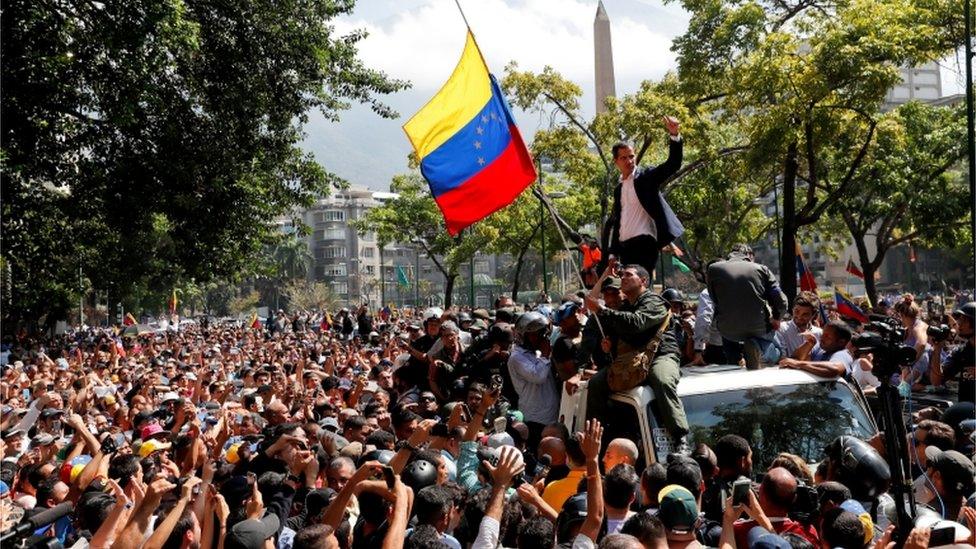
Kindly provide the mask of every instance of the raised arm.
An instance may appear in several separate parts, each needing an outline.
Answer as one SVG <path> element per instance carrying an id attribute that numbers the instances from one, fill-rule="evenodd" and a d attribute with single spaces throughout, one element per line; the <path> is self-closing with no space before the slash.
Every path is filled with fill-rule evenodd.
<path id="1" fill-rule="evenodd" d="M 599 421 L 594 419 L 586 422 L 585 431 L 582 436 L 580 443 L 586 458 L 587 477 L 587 516 L 580 529 L 579 534 L 587 537 L 596 543 L 603 522 L 604 514 L 603 486 L 599 468 L 599 455 L 602 439 L 603 429 Z"/>

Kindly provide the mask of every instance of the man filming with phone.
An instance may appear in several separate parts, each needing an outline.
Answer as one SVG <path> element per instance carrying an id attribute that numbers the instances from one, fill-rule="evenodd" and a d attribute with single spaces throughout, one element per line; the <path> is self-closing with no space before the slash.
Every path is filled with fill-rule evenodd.
<path id="1" fill-rule="evenodd" d="M 932 343 L 933 350 L 930 356 L 930 366 L 931 380 L 934 385 L 942 385 L 947 380 L 959 377 L 958 401 L 976 402 L 976 328 L 976 302 L 968 302 L 954 311 L 953 316 L 957 323 L 956 336 L 966 342 L 963 346 L 955 348 L 943 365 L 942 355 L 947 339 L 935 339 Z"/>

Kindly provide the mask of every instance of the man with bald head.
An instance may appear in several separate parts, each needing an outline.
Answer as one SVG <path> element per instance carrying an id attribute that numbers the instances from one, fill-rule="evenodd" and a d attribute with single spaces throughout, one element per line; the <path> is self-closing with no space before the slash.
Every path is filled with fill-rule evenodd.
<path id="1" fill-rule="evenodd" d="M 638 448 L 634 442 L 625 438 L 616 438 L 611 441 L 607 447 L 604 457 L 604 470 L 608 472 L 620 463 L 625 463 L 635 468 L 639 453 Z"/>
<path id="2" fill-rule="evenodd" d="M 550 459 L 549 471 L 545 479 L 545 484 L 565 478 L 569 473 L 569 468 L 566 462 L 566 450 L 565 445 L 562 439 L 557 437 L 546 437 L 541 440 L 538 450 L 538 456 L 548 455 Z"/>
<path id="3" fill-rule="evenodd" d="M 787 469 L 780 467 L 774 467 L 767 471 L 759 488 L 758 502 L 763 511 L 770 520 L 777 534 L 793 533 L 804 538 L 816 547 L 821 547 L 821 542 L 817 530 L 811 525 L 804 525 L 789 518 L 788 514 L 796 500 L 798 481 Z M 747 536 L 752 527 L 757 524 L 754 520 L 736 522 L 735 527 L 736 547 L 748 547 Z"/>

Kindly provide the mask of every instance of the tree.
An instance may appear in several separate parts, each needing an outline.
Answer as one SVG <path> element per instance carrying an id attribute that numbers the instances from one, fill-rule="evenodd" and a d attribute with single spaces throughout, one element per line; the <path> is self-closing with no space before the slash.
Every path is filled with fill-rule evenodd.
<path id="1" fill-rule="evenodd" d="M 483 223 L 479 223 L 455 237 L 451 237 L 447 232 L 443 217 L 430 193 L 426 181 L 416 172 L 394 176 L 389 192 L 397 193 L 397 197 L 376 208 L 371 209 L 351 224 L 361 234 L 372 231 L 376 233 L 378 245 L 382 247 L 392 242 L 414 243 L 421 247 L 445 279 L 445 306 L 449 307 L 452 303 L 454 284 L 460 272 L 461 266 L 467 263 L 478 251 L 486 248 L 492 240 L 498 236 L 497 232 Z"/>
<path id="2" fill-rule="evenodd" d="M 304 277 L 313 260 L 306 241 L 298 236 L 293 234 L 283 239 L 274 246 L 273 256 L 277 264 L 278 277 L 284 280 L 289 280 Z"/>
<path id="3" fill-rule="evenodd" d="M 962 21 L 952 15 L 963 11 L 956 0 L 915 1 L 911 0 L 682 0 L 681 5 L 692 15 L 687 32 L 674 41 L 673 51 L 678 54 L 680 88 L 697 111 L 711 112 L 743 129 L 750 147 L 745 157 L 754 171 L 761 173 L 778 172 L 783 188 L 783 219 L 781 257 L 781 284 L 792 300 L 796 290 L 795 247 L 797 230 L 818 222 L 826 212 L 858 192 L 854 181 L 876 137 L 877 112 L 888 90 L 900 79 L 899 68 L 935 59 L 954 49 L 963 40 Z M 845 142 L 844 154 L 828 154 L 840 142 Z"/>
<path id="4" fill-rule="evenodd" d="M 252 257 L 275 239 L 275 217 L 312 202 L 340 182 L 299 148 L 309 111 L 316 108 L 332 121 L 353 101 L 369 104 L 380 117 L 397 115 L 376 97 L 403 89 L 407 84 L 364 66 L 357 58 L 357 44 L 366 34 L 337 35 L 330 21 L 353 10 L 353 0 L 332 1 L 216 3 L 197 0 L 137 0 L 105 3 L 76 0 L 11 0 L 0 13 L 3 53 L 1 119 L 4 256 L 11 268 L 11 299 L 5 319 L 30 323 L 44 315 L 61 319 L 76 295 L 79 267 L 98 288 L 123 297 L 140 281 L 161 292 L 183 279 L 204 281 L 245 277 Z"/>
<path id="5" fill-rule="evenodd" d="M 230 300 L 228 306 L 229 312 L 234 315 L 239 315 L 249 313 L 257 308 L 261 294 L 255 290 L 249 290 L 245 292 L 241 292 Z"/>
<path id="6" fill-rule="evenodd" d="M 521 70 L 513 63 L 507 67 L 504 86 L 515 106 L 550 116 L 550 128 L 536 132 L 532 145 L 533 154 L 549 159 L 557 172 L 567 181 L 566 190 L 571 200 L 558 202 L 559 211 L 576 229 L 591 224 L 598 227 L 605 221 L 611 188 L 619 177 L 611 155 L 611 144 L 623 139 L 633 140 L 639 163 L 662 162 L 667 151 L 661 119 L 665 114 L 677 116 L 681 120 L 685 146 L 685 165 L 664 187 L 672 206 L 686 227 L 687 261 L 702 282 L 707 260 L 726 253 L 733 242 L 753 240 L 761 234 L 766 223 L 754 200 L 772 189 L 772 174 L 748 170 L 740 157 L 749 149 L 748 141 L 735 125 L 707 112 L 699 112 L 691 107 L 674 75 L 668 75 L 659 82 L 644 82 L 636 93 L 618 99 L 607 98 L 607 111 L 588 122 L 583 119 L 579 106 L 580 88 L 549 67 L 537 74 Z"/>
<path id="7" fill-rule="evenodd" d="M 319 281 L 309 281 L 301 278 L 288 281 L 282 291 L 288 301 L 289 306 L 293 311 L 302 310 L 335 310 L 339 304 L 339 300 L 327 283 Z"/>
<path id="8" fill-rule="evenodd" d="M 878 123 L 877 136 L 863 163 L 853 176 L 853 182 L 859 193 L 836 204 L 832 213 L 843 221 L 853 238 L 862 272 L 865 276 L 865 289 L 872 303 L 877 303 L 875 276 L 889 250 L 900 244 L 916 241 L 931 246 L 951 248 L 973 239 L 968 230 L 969 190 L 958 169 L 965 152 L 965 120 L 961 105 L 957 108 L 934 107 L 914 102 L 910 102 L 880 117 Z M 873 250 L 868 247 L 873 240 Z"/>

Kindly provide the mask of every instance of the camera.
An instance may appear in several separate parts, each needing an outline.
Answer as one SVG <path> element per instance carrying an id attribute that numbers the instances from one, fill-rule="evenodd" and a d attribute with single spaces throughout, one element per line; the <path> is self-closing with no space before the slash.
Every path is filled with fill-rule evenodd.
<path id="1" fill-rule="evenodd" d="M 872 314 L 864 332 L 855 335 L 851 342 L 855 349 L 855 357 L 860 357 L 867 354 L 872 354 L 874 358 L 873 363 L 872 373 L 880 379 L 887 378 L 899 372 L 901 367 L 911 365 L 916 359 L 915 349 L 903 344 L 905 332 L 903 327 L 893 319 L 885 316 Z"/>
<path id="2" fill-rule="evenodd" d="M 933 340 L 935 342 L 943 342 L 953 338 L 953 330 L 945 324 L 942 324 L 937 326 L 931 325 L 927 328 L 926 333 L 929 339 Z"/>
<path id="3" fill-rule="evenodd" d="M 814 524 L 819 514 L 819 495 L 815 487 L 809 486 L 803 481 L 799 481 L 797 486 L 795 503 L 789 513 L 789 517 L 794 520 L 803 524 Z"/>
<path id="4" fill-rule="evenodd" d="M 491 375 L 489 385 L 489 391 L 494 392 L 503 388 L 504 380 L 500 373 L 495 373 Z"/>

